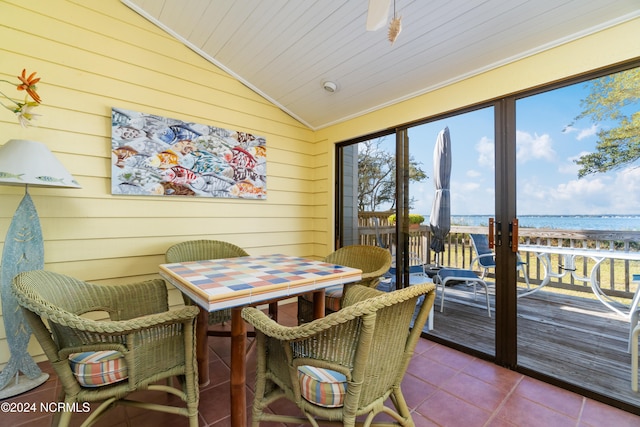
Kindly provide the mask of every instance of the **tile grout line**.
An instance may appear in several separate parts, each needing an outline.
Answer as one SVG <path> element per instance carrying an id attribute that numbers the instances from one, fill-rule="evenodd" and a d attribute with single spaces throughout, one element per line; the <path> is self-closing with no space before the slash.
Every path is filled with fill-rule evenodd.
<path id="1" fill-rule="evenodd" d="M 498 414 L 507 403 L 510 398 L 515 395 L 517 387 L 519 386 L 524 379 L 524 375 L 520 375 L 520 378 L 517 380 L 501 402 L 495 409 L 492 413 L 490 417 L 484 425 L 484 426 L 488 426 L 493 421 L 496 419 L 507 422 L 512 425 L 509 420 L 498 418 Z"/>

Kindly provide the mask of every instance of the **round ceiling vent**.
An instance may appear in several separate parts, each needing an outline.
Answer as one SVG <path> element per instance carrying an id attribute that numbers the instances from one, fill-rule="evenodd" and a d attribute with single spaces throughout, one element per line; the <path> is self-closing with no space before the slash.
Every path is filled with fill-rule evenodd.
<path id="1" fill-rule="evenodd" d="M 329 81 L 325 81 L 323 84 L 323 86 L 324 90 L 330 93 L 333 93 L 337 91 L 337 85 L 335 82 Z"/>

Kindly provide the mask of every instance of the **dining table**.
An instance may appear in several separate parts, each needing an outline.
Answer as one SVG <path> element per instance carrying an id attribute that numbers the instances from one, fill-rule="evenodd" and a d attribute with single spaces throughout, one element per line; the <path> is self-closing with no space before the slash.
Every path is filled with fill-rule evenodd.
<path id="1" fill-rule="evenodd" d="M 161 276 L 199 306 L 200 310 L 196 326 L 196 353 L 200 385 L 204 387 L 209 382 L 207 334 L 209 312 L 231 308 L 231 347 L 230 380 L 231 422 L 232 427 L 245 427 L 247 422 L 246 387 L 246 325 L 241 316 L 242 308 L 285 299 L 313 291 L 314 317 L 318 318 L 324 316 L 324 290 L 329 287 L 361 280 L 362 270 L 316 260 L 286 255 L 276 254 L 161 264 L 159 268 Z"/>
<path id="2" fill-rule="evenodd" d="M 612 304 L 612 300 L 601 289 L 598 278 L 598 272 L 602 262 L 608 259 L 617 259 L 631 261 L 640 261 L 640 252 L 585 248 L 532 245 L 518 245 L 518 250 L 533 253 L 542 263 L 544 270 L 544 277 L 540 284 L 535 288 L 518 295 L 519 298 L 529 295 L 538 291 L 548 284 L 552 278 L 560 278 L 570 273 L 575 280 L 588 283 L 594 295 L 604 306 L 629 320 L 634 312 L 640 305 L 640 285 L 636 290 L 629 307 L 622 309 Z M 588 258 L 594 261 L 588 276 L 579 275 L 575 261 L 578 257 Z M 551 255 L 559 255 L 561 260 L 557 272 L 552 268 Z"/>

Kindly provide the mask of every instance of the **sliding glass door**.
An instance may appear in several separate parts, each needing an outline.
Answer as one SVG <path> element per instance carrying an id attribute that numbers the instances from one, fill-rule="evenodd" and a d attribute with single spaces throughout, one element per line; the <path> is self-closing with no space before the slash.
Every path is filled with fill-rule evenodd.
<path id="1" fill-rule="evenodd" d="M 478 255 L 474 249 L 471 234 L 487 239 L 489 218 L 494 218 L 495 197 L 494 184 L 495 165 L 494 156 L 494 107 L 487 107 L 409 127 L 410 157 L 424 166 L 428 179 L 410 184 L 409 194 L 412 212 L 425 216 L 426 230 L 425 244 L 420 246 L 425 252 L 425 260 L 434 275 L 440 268 L 451 268 L 477 271 L 484 275 L 485 288 L 479 282 L 447 281 L 445 289 L 439 288 L 434 316 L 434 328 L 428 332 L 433 338 L 456 343 L 491 356 L 495 355 L 495 272 L 493 268 L 483 269 L 476 260 Z M 443 224 L 447 227 L 442 231 L 442 219 L 438 214 L 438 200 L 442 191 L 448 191 L 449 211 L 449 221 Z M 443 143 L 450 146 L 443 150 Z M 444 241 L 439 245 L 438 238 Z"/>
<path id="2" fill-rule="evenodd" d="M 635 304 L 639 304 L 640 250 L 640 149 L 640 69 L 620 66 L 591 76 L 513 96 L 337 145 L 338 194 L 336 214 L 336 245 L 369 244 L 389 248 L 398 268 L 385 277 L 389 289 L 410 285 L 415 265 L 423 267 L 423 275 L 433 278 L 442 267 L 473 271 L 487 285 L 488 295 L 480 282 L 451 281 L 443 290 L 438 286 L 432 329 L 424 332 L 428 337 L 503 365 L 640 414 L 638 395 L 632 392 L 629 335 Z M 444 184 L 448 187 L 450 224 L 432 224 L 434 200 Z M 436 146 L 445 129 L 450 141 L 450 170 L 439 161 Z M 472 236 L 487 240 L 493 265 L 478 263 L 479 248 L 474 247 Z M 442 234 L 438 243 L 435 231 Z"/>
<path id="3" fill-rule="evenodd" d="M 394 257 L 394 267 L 386 279 L 390 288 L 403 286 L 418 279 L 413 275 L 420 274 L 430 280 L 444 267 L 477 271 L 484 276 L 485 287 L 476 282 L 476 287 L 457 281 L 449 281 L 444 293 L 439 290 L 433 328 L 429 333 L 441 340 L 459 343 L 490 356 L 495 355 L 495 271 L 493 267 L 481 268 L 470 236 L 474 233 L 487 239 L 489 218 L 494 218 L 495 166 L 494 107 L 485 107 L 401 129 L 392 134 L 380 135 L 338 146 L 338 186 L 341 190 L 337 206 L 336 237 L 339 245 L 360 244 L 378 245 L 389 249 Z M 448 218 L 433 216 L 436 194 L 448 190 Z M 448 144 L 446 156 L 441 153 L 444 140 Z"/>
<path id="4" fill-rule="evenodd" d="M 528 265 L 532 291 L 519 293 L 517 341 L 518 365 L 571 385 L 637 406 L 639 396 L 630 389 L 631 370 L 628 351 L 631 303 L 638 287 L 632 275 L 640 273 L 640 192 L 640 171 L 636 163 L 640 141 L 640 68 L 615 73 L 521 98 L 516 101 L 517 199 L 520 227 L 521 255 Z"/>

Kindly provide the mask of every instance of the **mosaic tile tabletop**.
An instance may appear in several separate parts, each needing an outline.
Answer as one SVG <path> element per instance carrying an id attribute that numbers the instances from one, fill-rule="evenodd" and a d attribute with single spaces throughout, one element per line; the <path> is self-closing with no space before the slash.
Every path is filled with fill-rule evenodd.
<path id="1" fill-rule="evenodd" d="M 273 299 L 282 298 L 331 286 L 361 280 L 361 270 L 313 260 L 283 255 L 267 255 L 164 264 L 160 265 L 160 275 L 192 298 L 198 304 L 209 311 L 250 304 Z"/>

